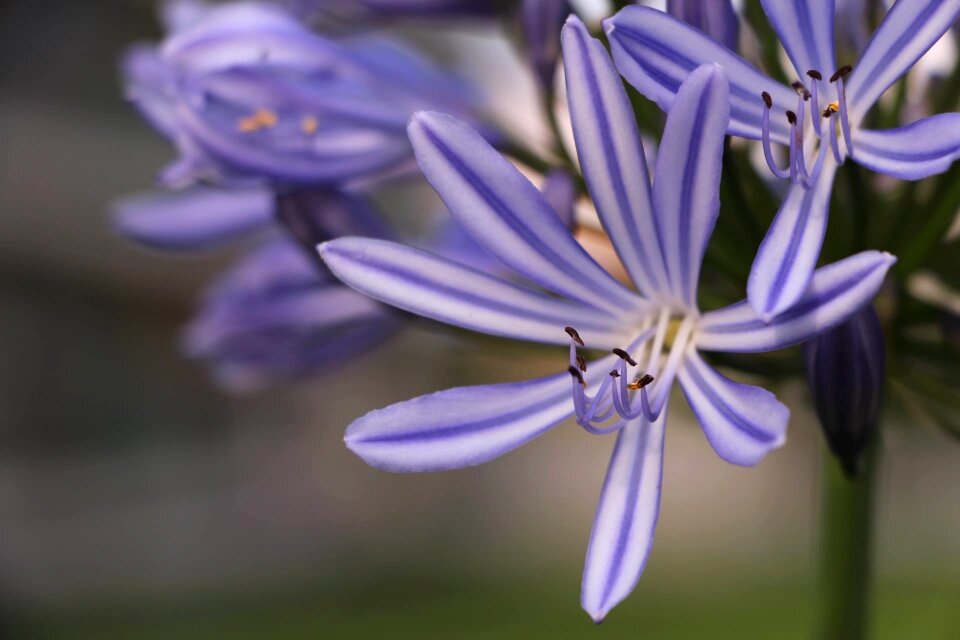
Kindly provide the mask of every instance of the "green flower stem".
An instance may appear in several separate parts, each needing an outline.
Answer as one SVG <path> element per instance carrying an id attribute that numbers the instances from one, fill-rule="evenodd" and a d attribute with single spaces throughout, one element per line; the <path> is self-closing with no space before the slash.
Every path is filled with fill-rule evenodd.
<path id="1" fill-rule="evenodd" d="M 846 474 L 837 458 L 828 451 L 825 456 L 821 492 L 821 515 L 819 549 L 820 559 L 817 609 L 818 614 L 816 639 L 821 640 L 862 640 L 867 637 L 871 579 L 872 530 L 874 489 L 878 450 L 875 438 L 864 454 L 862 467 L 853 478 Z"/>

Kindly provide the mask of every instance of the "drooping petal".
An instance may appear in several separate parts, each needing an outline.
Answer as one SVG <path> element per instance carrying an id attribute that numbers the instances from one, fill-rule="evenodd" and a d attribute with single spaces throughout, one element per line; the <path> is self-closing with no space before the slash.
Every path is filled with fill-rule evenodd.
<path id="1" fill-rule="evenodd" d="M 808 340 L 812 337 L 845 321 L 876 295 L 888 270 L 897 259 L 886 252 L 865 251 L 816 270 L 806 292 L 794 306 L 768 323 L 763 321 L 747 301 L 704 314 L 700 324 L 696 340 L 698 349 L 709 351 L 734 352 L 761 352 L 781 349 Z"/>
<path id="2" fill-rule="evenodd" d="M 652 210 L 649 175 L 635 116 L 621 81 L 606 51 L 600 42 L 590 37 L 584 24 L 572 15 L 564 27 L 562 37 L 568 100 L 580 164 L 601 221 L 622 263 L 640 291 L 650 296 L 667 290 L 668 285 Z"/>
<path id="3" fill-rule="evenodd" d="M 663 12 L 640 6 L 629 6 L 604 22 L 610 42 L 614 61 L 622 75 L 644 95 L 658 104 L 662 110 L 668 111 L 683 80 L 701 64 L 718 63 L 726 71 L 730 85 L 730 123 L 728 129 L 730 135 L 758 139 L 762 137 L 761 123 L 764 107 L 760 94 L 765 91 L 771 95 L 776 113 L 782 114 L 783 110 L 796 108 L 796 93 L 767 76 L 729 50 L 683 22 Z M 774 117 L 771 122 L 771 137 L 781 143 L 789 143 L 789 125 L 784 117 Z"/>
<path id="4" fill-rule="evenodd" d="M 564 20 L 571 11 L 567 0 L 523 0 L 521 4 L 520 23 L 526 40 L 528 57 L 535 76 L 543 89 L 549 91 L 552 87 L 557 64 L 560 54 L 560 33 Z"/>
<path id="5" fill-rule="evenodd" d="M 679 375 L 679 381 L 686 397 L 711 446 L 720 457 L 730 463 L 745 466 L 755 465 L 770 451 L 784 445 L 790 410 L 770 392 L 760 387 L 737 383 L 728 379 L 706 363 L 695 349 L 690 349 Z"/>
<path id="6" fill-rule="evenodd" d="M 663 459 L 664 433 L 667 412 L 665 409 L 654 423 L 641 418 L 627 424 L 619 433 L 601 493 L 586 556 L 580 603 L 594 621 L 599 622 L 634 589 L 642 573 L 651 549 L 660 506 Z"/>
<path id="7" fill-rule="evenodd" d="M 424 251 L 388 241 L 358 238 L 342 238 L 321 245 L 320 252 L 326 264 L 339 279 L 365 294 L 402 309 L 446 323 L 493 335 L 547 343 L 567 344 L 569 340 L 562 329 L 573 325 L 592 344 L 615 346 L 625 327 L 616 317 L 588 306 L 539 293 Z"/>
<path id="8" fill-rule="evenodd" d="M 960 0 L 912 0 L 896 2 L 888 12 L 855 65 L 846 85 L 852 120 L 857 123 L 883 93 L 912 67 L 917 60 L 954 24 L 960 15 Z"/>
<path id="9" fill-rule="evenodd" d="M 467 467 L 487 462 L 533 439 L 574 413 L 569 374 L 565 373 L 522 382 L 455 388 L 423 396 L 371 412 L 352 423 L 346 431 L 345 441 L 348 448 L 373 467 L 394 472 L 431 472 Z M 591 384 L 606 374 L 613 362 L 609 357 L 600 362 L 589 364 L 587 378 Z"/>
<path id="10" fill-rule="evenodd" d="M 606 309 L 636 308 L 643 300 L 620 284 L 597 264 L 575 240 L 539 191 L 510 163 L 496 151 L 473 129 L 452 117 L 440 113 L 421 112 L 414 116 L 409 126 L 409 134 L 419 164 L 425 176 L 444 201 L 451 213 L 480 245 L 505 264 L 536 283 L 557 293 Z"/>
<path id="11" fill-rule="evenodd" d="M 719 189 L 722 167 L 723 143 L 729 117 L 729 96 L 728 83 L 721 67 L 714 65 L 703 65 L 691 74 L 681 87 L 668 115 L 656 165 L 653 188 L 654 209 L 673 296 L 690 308 L 695 308 L 697 283 L 703 256 L 719 212 Z"/>
<path id="12" fill-rule="evenodd" d="M 834 45 L 834 32 L 835 0 L 761 0 L 763 8 L 786 50 L 793 64 L 798 78 L 805 81 L 807 70 L 817 70 L 826 78 L 836 69 Z"/>
<path id="13" fill-rule="evenodd" d="M 667 11 L 671 14 L 697 28 L 732 51 L 736 51 L 739 37 L 739 19 L 732 5 L 730 0 L 713 0 L 706 2 L 702 0 L 667 0 Z"/>
<path id="14" fill-rule="evenodd" d="M 827 155 L 823 168 L 814 185 L 807 189 L 798 184 L 791 187 L 762 243 L 752 266 L 748 284 L 748 298 L 761 317 L 768 319 L 790 308 L 804 293 L 818 261 L 827 224 L 830 196 L 837 166 L 832 156 Z"/>
<path id="15" fill-rule="evenodd" d="M 853 156 L 856 161 L 875 171 L 903 179 L 916 180 L 943 172 L 960 157 L 960 113 L 950 113 L 931 116 L 900 128 L 885 130 L 857 129 Z"/>
<path id="16" fill-rule="evenodd" d="M 224 189 L 205 187 L 194 187 L 181 192 L 149 194 L 130 197 L 117 202 L 113 208 L 118 229 L 124 235 L 148 246 L 164 249 L 198 249 L 214 246 L 268 225 L 276 208 L 272 192 L 266 188 Z"/>

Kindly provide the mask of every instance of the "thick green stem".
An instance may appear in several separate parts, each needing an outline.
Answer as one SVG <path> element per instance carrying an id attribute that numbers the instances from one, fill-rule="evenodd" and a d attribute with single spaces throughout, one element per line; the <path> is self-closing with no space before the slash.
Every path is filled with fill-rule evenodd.
<path id="1" fill-rule="evenodd" d="M 865 453 L 862 466 L 855 476 L 849 476 L 835 456 L 827 452 L 824 462 L 821 494 L 820 553 L 817 634 L 817 640 L 862 640 L 867 637 L 869 605 L 871 593 L 871 565 L 873 506 L 878 448 L 875 442 L 870 445 Z"/>

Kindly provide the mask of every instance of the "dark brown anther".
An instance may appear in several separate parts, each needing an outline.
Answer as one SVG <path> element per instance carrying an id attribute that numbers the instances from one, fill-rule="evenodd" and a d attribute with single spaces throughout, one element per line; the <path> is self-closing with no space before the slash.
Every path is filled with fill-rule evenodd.
<path id="1" fill-rule="evenodd" d="M 575 342 L 581 346 L 585 346 L 584 342 L 581 338 L 579 334 L 573 327 L 568 326 L 563 329 Z"/>
<path id="2" fill-rule="evenodd" d="M 791 83 L 791 87 L 805 100 L 809 100 L 812 94 L 806 88 L 803 83 L 798 80 Z"/>
<path id="3" fill-rule="evenodd" d="M 807 75 L 811 78 L 818 81 L 822 80 L 822 75 L 819 71 L 815 70 L 808 70 Z"/>
<path id="4" fill-rule="evenodd" d="M 636 390 L 641 389 L 649 385 L 654 381 L 654 377 L 648 374 L 644 374 L 643 376 L 637 379 L 633 382 L 628 384 L 627 388 L 631 390 Z"/>
<path id="5" fill-rule="evenodd" d="M 620 375 L 618 371 L 616 370 L 611 370 L 609 373 L 610 376 L 614 378 L 616 378 L 620 377 Z"/>
<path id="6" fill-rule="evenodd" d="M 829 119 L 833 114 L 833 110 L 828 107 L 828 108 L 824 109 L 821 114 L 823 118 Z"/>
<path id="7" fill-rule="evenodd" d="M 767 109 L 771 109 L 773 104 L 772 99 L 769 93 L 765 91 L 760 94 L 765 104 Z"/>
<path id="8" fill-rule="evenodd" d="M 789 111 L 786 111 L 786 116 L 788 121 L 790 125 L 795 125 L 797 122 L 797 118 L 796 114 L 792 111 L 787 110 Z"/>
<path id="9" fill-rule="evenodd" d="M 831 83 L 835 82 L 839 79 L 846 77 L 852 70 L 852 66 L 846 65 L 841 67 L 831 76 L 829 80 Z"/>
<path id="10" fill-rule="evenodd" d="M 581 371 L 586 372 L 587 370 L 587 365 L 585 359 L 581 354 L 577 354 L 576 359 L 578 367 Z"/>
<path id="11" fill-rule="evenodd" d="M 637 366 L 637 362 L 625 351 L 618 348 L 613 348 L 612 353 L 616 355 L 625 361 L 632 366 Z"/>
<path id="12" fill-rule="evenodd" d="M 580 371 L 575 366 L 569 366 L 568 371 L 572 377 L 576 379 L 583 387 L 587 386 L 585 381 Z"/>

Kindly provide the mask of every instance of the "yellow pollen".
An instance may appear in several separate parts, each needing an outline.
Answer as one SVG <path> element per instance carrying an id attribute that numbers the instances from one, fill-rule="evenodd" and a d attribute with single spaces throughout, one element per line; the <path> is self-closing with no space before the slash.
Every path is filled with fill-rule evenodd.
<path id="1" fill-rule="evenodd" d="M 301 125 L 302 130 L 305 134 L 312 135 L 317 131 L 318 127 L 318 123 L 316 118 L 312 115 L 308 115 L 303 118 Z"/>
<path id="2" fill-rule="evenodd" d="M 826 110 L 832 113 L 837 113 L 840 108 L 839 101 L 833 101 L 827 105 Z"/>
<path id="3" fill-rule="evenodd" d="M 251 133 L 266 128 L 270 128 L 276 126 L 278 119 L 277 114 L 269 109 L 259 108 L 251 115 L 239 119 L 237 125 L 239 130 L 244 133 Z"/>

